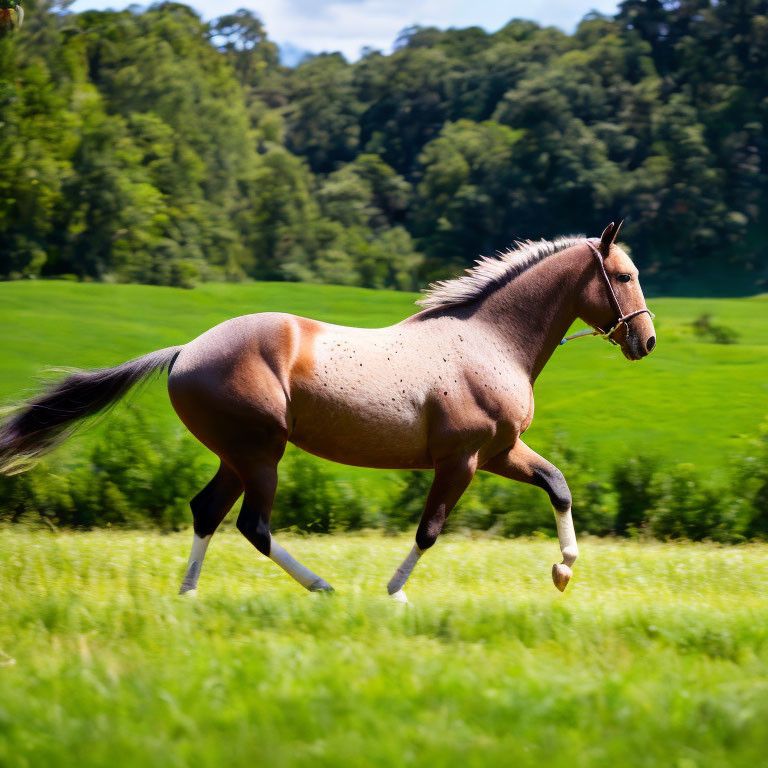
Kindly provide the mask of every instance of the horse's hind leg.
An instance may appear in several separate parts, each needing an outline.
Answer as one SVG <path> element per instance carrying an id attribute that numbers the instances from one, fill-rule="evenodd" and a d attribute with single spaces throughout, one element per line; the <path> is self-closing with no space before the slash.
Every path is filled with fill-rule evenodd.
<path id="1" fill-rule="evenodd" d="M 553 565 L 552 570 L 552 578 L 555 585 L 560 591 L 564 591 L 572 576 L 571 567 L 579 554 L 571 512 L 572 499 L 570 491 L 561 471 L 540 456 L 518 439 L 512 448 L 488 461 L 481 469 L 509 478 L 538 486 L 547 492 L 554 508 L 559 542 L 563 559 L 562 563 Z"/>
<path id="2" fill-rule="evenodd" d="M 238 497 L 242 493 L 243 487 L 239 477 L 229 466 L 222 462 L 215 476 L 209 483 L 190 503 L 193 515 L 193 542 L 186 574 L 182 583 L 179 594 L 186 594 L 195 591 L 208 545 L 213 534 Z"/>
<path id="3" fill-rule="evenodd" d="M 239 470 L 245 489 L 243 504 L 237 522 L 237 527 L 259 552 L 267 556 L 309 591 L 333 591 L 332 587 L 323 579 L 292 557 L 271 535 L 269 523 L 278 481 L 277 465 L 282 455 L 285 445 L 284 439 L 281 445 L 273 450 L 260 453 L 253 463 L 241 466 Z"/>

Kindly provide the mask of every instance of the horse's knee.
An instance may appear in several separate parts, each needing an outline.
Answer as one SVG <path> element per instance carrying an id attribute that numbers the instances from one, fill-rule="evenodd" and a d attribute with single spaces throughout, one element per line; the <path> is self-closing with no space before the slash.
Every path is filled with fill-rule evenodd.
<path id="1" fill-rule="evenodd" d="M 271 535 L 268 522 L 265 518 L 254 511 L 247 506 L 247 502 L 244 501 L 243 506 L 237 520 L 237 527 L 247 540 L 251 542 L 259 552 L 269 557 L 271 552 Z"/>
<path id="2" fill-rule="evenodd" d="M 548 494 L 552 504 L 557 512 L 565 512 L 572 507 L 572 495 L 562 472 L 557 468 L 552 465 L 535 470 L 536 485 L 544 489 Z"/>

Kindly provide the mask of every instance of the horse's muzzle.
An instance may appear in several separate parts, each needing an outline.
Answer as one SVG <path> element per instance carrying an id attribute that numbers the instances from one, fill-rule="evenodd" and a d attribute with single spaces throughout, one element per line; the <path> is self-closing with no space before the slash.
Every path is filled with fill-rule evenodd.
<path id="1" fill-rule="evenodd" d="M 640 360 L 648 355 L 655 347 L 656 343 L 656 339 L 655 335 L 647 336 L 644 341 L 636 333 L 632 332 L 627 335 L 626 342 L 622 345 L 622 351 L 627 359 L 634 361 Z"/>

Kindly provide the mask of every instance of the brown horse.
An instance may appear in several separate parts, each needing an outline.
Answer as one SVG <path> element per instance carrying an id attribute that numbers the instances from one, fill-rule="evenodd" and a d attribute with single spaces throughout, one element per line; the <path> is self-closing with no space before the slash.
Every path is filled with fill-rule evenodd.
<path id="1" fill-rule="evenodd" d="M 462 278 L 436 284 L 421 302 L 425 309 L 394 326 L 377 330 L 336 326 L 286 314 L 268 313 L 249 315 L 224 322 L 183 346 L 164 349 L 107 370 L 74 373 L 28 403 L 0 427 L 0 469 L 7 471 L 53 446 L 76 420 L 101 410 L 148 373 L 169 368 L 168 387 L 172 405 L 188 429 L 221 460 L 215 477 L 191 502 L 194 524 L 193 548 L 180 592 L 195 591 L 205 552 L 212 535 L 241 493 L 245 495 L 236 525 L 245 537 L 310 591 L 331 590 L 329 584 L 292 558 L 270 535 L 270 514 L 278 482 L 277 467 L 288 441 L 311 453 L 341 463 L 377 468 L 434 469 L 434 477 L 412 550 L 388 584 L 389 595 L 405 602 L 403 587 L 421 554 L 434 544 L 448 516 L 478 469 L 541 487 L 548 493 L 554 508 L 563 562 L 552 567 L 553 582 L 562 591 L 571 578 L 577 547 L 571 515 L 571 494 L 560 470 L 528 448 L 521 438 L 534 416 L 533 383 L 576 317 L 619 346 L 628 360 L 639 360 L 655 347 L 655 332 L 631 259 L 614 242 L 619 227 L 610 224 L 599 241 L 580 238 L 524 243 L 497 258 L 484 258 Z"/>

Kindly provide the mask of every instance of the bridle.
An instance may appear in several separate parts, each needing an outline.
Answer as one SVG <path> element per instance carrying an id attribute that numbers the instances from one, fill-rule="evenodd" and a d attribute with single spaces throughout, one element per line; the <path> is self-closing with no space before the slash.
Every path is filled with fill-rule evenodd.
<path id="1" fill-rule="evenodd" d="M 626 326 L 627 332 L 629 332 L 628 321 L 641 314 L 648 313 L 651 318 L 656 317 L 647 307 L 625 314 L 623 312 L 605 267 L 604 259 L 599 250 L 591 239 L 585 240 L 598 263 L 598 271 L 603 277 L 608 290 L 610 299 L 617 314 L 617 319 L 609 330 L 605 331 L 598 327 L 592 330 L 586 329 L 567 336 L 559 343 L 562 345 L 573 339 L 586 336 L 600 336 L 615 345 L 618 344 L 612 336 L 622 325 Z"/>

